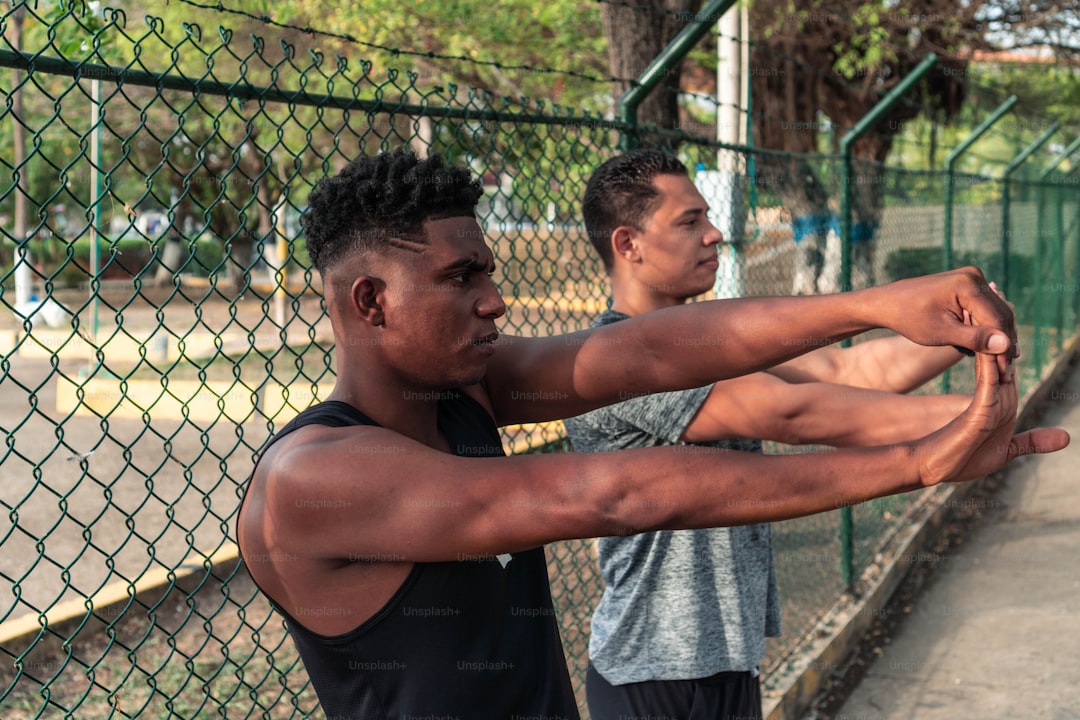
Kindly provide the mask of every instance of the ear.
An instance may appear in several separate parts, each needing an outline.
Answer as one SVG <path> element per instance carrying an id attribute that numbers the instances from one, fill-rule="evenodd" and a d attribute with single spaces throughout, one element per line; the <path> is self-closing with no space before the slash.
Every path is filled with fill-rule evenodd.
<path id="1" fill-rule="evenodd" d="M 635 263 L 640 261 L 640 251 L 635 238 L 635 232 L 632 227 L 624 226 L 619 226 L 612 232 L 611 241 L 614 256 L 629 262 Z"/>
<path id="2" fill-rule="evenodd" d="M 385 283 L 378 278 L 368 275 L 360 275 L 354 280 L 350 289 L 351 306 L 358 316 L 373 326 L 382 326 L 385 321 L 380 296 L 385 287 Z"/>

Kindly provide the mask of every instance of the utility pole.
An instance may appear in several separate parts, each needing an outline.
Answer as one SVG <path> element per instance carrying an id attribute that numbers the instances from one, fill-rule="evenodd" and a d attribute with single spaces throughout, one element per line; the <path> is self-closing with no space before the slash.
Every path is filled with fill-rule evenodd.
<path id="1" fill-rule="evenodd" d="M 743 250 L 746 217 L 744 207 L 746 168 L 746 157 L 735 149 L 723 148 L 718 151 L 717 172 L 698 174 L 700 187 L 712 187 L 712 192 L 702 191 L 710 201 L 713 215 L 724 239 L 718 250 L 719 265 L 714 290 L 718 298 L 744 297 Z M 719 22 L 717 70 L 717 140 L 726 145 L 743 147 L 746 143 L 746 123 L 742 115 L 746 105 L 748 58 L 744 40 L 747 17 L 747 3 L 739 2 L 728 9 Z"/>
<path id="2" fill-rule="evenodd" d="M 27 247 L 28 206 L 29 190 L 25 135 L 22 90 L 22 70 L 12 68 L 11 113 L 16 122 L 12 123 L 14 151 L 13 160 L 17 179 L 14 194 L 14 223 L 12 235 L 17 244 L 14 255 L 15 275 L 15 305 L 21 307 L 28 306 L 32 293 L 31 259 Z M 23 21 L 25 14 L 25 5 L 17 0 L 12 0 L 13 12 L 9 29 L 10 42 L 15 52 L 21 52 Z"/>

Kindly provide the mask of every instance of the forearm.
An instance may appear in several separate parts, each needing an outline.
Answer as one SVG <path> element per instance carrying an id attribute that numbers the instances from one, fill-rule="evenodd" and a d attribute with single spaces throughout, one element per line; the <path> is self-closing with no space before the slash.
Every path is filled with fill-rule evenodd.
<path id="1" fill-rule="evenodd" d="M 970 403 L 971 397 L 959 395 L 912 396 L 820 383 L 795 386 L 794 392 L 802 393 L 800 411 L 785 419 L 785 437 L 777 438 L 790 444 L 823 444 L 841 447 L 868 447 L 916 440 L 942 427 L 959 415 Z"/>
<path id="2" fill-rule="evenodd" d="M 594 337 L 584 342 L 576 360 L 585 376 L 601 379 L 591 388 L 583 388 L 608 401 L 625 392 L 652 392 L 696 387 L 766 368 L 807 352 L 878 326 L 874 319 L 875 296 L 869 290 L 843 294 L 792 298 L 757 298 L 707 302 L 657 311 L 598 329 Z M 635 362 L 613 366 L 605 349 L 618 345 Z"/>
<path id="3" fill-rule="evenodd" d="M 608 534 L 627 534 L 665 529 L 684 529 L 747 524 L 789 519 L 860 502 L 872 498 L 921 488 L 910 445 L 877 448 L 841 450 L 793 456 L 770 456 L 718 451 L 713 455 L 698 447 L 664 455 L 658 468 L 647 456 L 624 464 L 623 492 L 613 506 L 612 518 L 615 525 Z"/>
<path id="4" fill-rule="evenodd" d="M 1010 310 L 996 294 L 984 292 L 985 283 L 977 269 L 963 269 L 848 293 L 796 298 L 757 298 L 706 302 L 655 311 L 606 326 L 568 336 L 531 339 L 506 339 L 490 363 L 484 383 L 499 423 L 530 422 L 575 415 L 635 395 L 696 387 L 767 368 L 819 347 L 876 327 L 887 327 L 922 345 L 955 345 L 996 354 L 1009 353 L 1014 346 L 1015 327 Z"/>
<path id="5" fill-rule="evenodd" d="M 962 354 L 951 346 L 929 347 L 919 345 L 899 336 L 859 342 L 848 349 L 834 346 L 821 348 L 771 368 L 767 372 L 790 383 L 826 382 L 896 393 L 907 393 L 923 385 L 963 358 Z"/>
<path id="6" fill-rule="evenodd" d="M 907 393 L 923 385 L 963 358 L 962 354 L 952 346 L 934 347 L 924 347 L 898 336 L 873 340 L 839 350 L 842 366 L 840 382 L 853 386 L 900 393 Z"/>
<path id="7" fill-rule="evenodd" d="M 701 528 L 755 523 L 801 516 L 921 486 L 914 444 L 876 448 L 835 450 L 796 456 L 770 456 L 697 446 L 674 446 L 591 454 L 561 453 L 491 458 L 458 458 L 394 440 L 393 461 L 374 457 L 362 474 L 346 467 L 356 461 L 336 452 L 337 475 L 313 459 L 294 478 L 282 476 L 266 482 L 277 507 L 278 534 L 313 557 L 338 558 L 361 555 L 395 557 L 404 562 L 434 562 L 520 551 L 559 540 L 628 534 L 663 529 Z M 319 480 L 313 483 L 307 474 L 317 467 Z M 391 484 L 380 480 L 388 476 L 404 480 Z M 333 449 L 324 447 L 321 456 L 334 457 Z M 292 460 L 281 460 L 288 467 L 298 464 Z"/>

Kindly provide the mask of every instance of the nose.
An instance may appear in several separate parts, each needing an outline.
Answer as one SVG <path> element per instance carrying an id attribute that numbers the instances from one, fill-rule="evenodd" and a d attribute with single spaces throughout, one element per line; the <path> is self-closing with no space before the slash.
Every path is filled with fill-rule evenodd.
<path id="1" fill-rule="evenodd" d="M 707 246 L 720 244 L 723 240 L 723 234 L 711 221 L 706 218 L 707 228 L 703 238 L 703 244 Z"/>
<path id="2" fill-rule="evenodd" d="M 477 315 L 484 318 L 496 319 L 503 316 L 506 311 L 506 305 L 496 285 L 492 279 L 488 276 L 486 283 L 475 306 Z"/>

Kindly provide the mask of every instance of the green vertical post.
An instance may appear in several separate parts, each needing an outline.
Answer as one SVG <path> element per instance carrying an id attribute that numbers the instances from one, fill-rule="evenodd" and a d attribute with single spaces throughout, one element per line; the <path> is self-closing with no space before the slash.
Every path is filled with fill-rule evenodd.
<path id="1" fill-rule="evenodd" d="M 1075 261 L 1074 276 L 1078 281 L 1071 286 L 1073 289 L 1072 306 L 1074 311 L 1073 318 L 1074 323 L 1080 323 L 1080 193 L 1074 191 L 1068 194 L 1076 204 L 1076 209 L 1074 212 L 1074 225 L 1077 230 L 1076 245 L 1074 263 Z M 1066 179 L 1071 178 L 1080 170 L 1080 163 L 1077 163 L 1065 176 Z M 1073 181 L 1069 181 L 1070 185 Z"/>
<path id="2" fill-rule="evenodd" d="M 636 147 L 638 140 L 637 136 L 638 122 L 637 112 L 640 105 L 672 66 L 681 60 L 728 10 L 737 0 L 711 0 L 645 69 L 630 88 L 618 100 L 618 115 L 623 124 L 628 127 L 621 132 L 620 149 L 626 151 Z"/>
<path id="3" fill-rule="evenodd" d="M 1001 238 L 1002 276 L 999 284 L 1003 292 L 1008 295 L 1010 291 L 1009 252 L 1010 189 L 1011 175 L 1040 147 L 1060 128 L 1060 122 L 1054 122 L 1046 131 L 1010 161 L 1003 174 L 1002 183 L 1002 217 Z"/>
<path id="4" fill-rule="evenodd" d="M 1046 282 L 1043 274 L 1045 234 L 1045 225 L 1043 218 L 1046 208 L 1047 185 L 1041 180 L 1033 185 L 1037 194 L 1036 211 L 1037 215 L 1034 261 L 1034 318 L 1032 363 L 1035 369 L 1037 377 L 1041 377 L 1047 354 L 1044 345 L 1046 341 L 1043 336 L 1045 323 L 1044 296 L 1044 289 Z"/>
<path id="5" fill-rule="evenodd" d="M 842 162 L 840 222 L 841 222 L 841 291 L 851 290 L 850 246 L 851 236 L 851 204 L 853 175 L 852 166 L 853 145 L 858 139 L 872 128 L 895 103 L 937 63 L 937 56 L 932 53 L 927 56 L 841 138 L 839 148 L 843 157 Z"/>
<path id="6" fill-rule="evenodd" d="M 1065 235 L 1063 201 L 1064 185 L 1060 181 L 1053 186 L 1057 226 L 1056 238 L 1051 247 L 1054 252 L 1051 262 L 1055 270 L 1056 289 L 1053 324 L 1056 329 L 1056 343 L 1058 353 L 1063 349 L 1063 303 L 1065 282 L 1064 271 L 1064 240 Z M 1051 175 L 1059 165 L 1080 149 L 1080 136 L 1063 150 L 1043 171 L 1040 176 L 1040 201 L 1042 195 L 1051 179 Z M 1039 296 L 1037 300 L 1037 312 L 1041 313 L 1043 278 L 1040 262 L 1036 264 Z M 1044 238 L 1042 209 L 1040 209 L 1039 220 L 1039 243 L 1048 241 Z M 1042 321 L 1036 326 L 1042 328 Z M 1041 350 L 1037 344 L 1036 351 Z M 1042 364 L 1036 364 L 1040 369 Z M 1041 359 L 1045 360 L 1045 353 Z"/>
<path id="7" fill-rule="evenodd" d="M 1055 188 L 1055 198 L 1057 222 L 1056 238 L 1053 246 L 1055 250 L 1054 264 L 1057 277 L 1054 307 L 1056 334 L 1056 350 L 1059 355 L 1063 349 L 1064 323 L 1065 274 L 1064 270 L 1065 250 L 1064 198 L 1065 190 L 1063 184 L 1058 183 Z"/>
<path id="8" fill-rule="evenodd" d="M 937 63 L 937 56 L 931 53 L 905 77 L 843 136 L 840 142 L 840 151 L 842 155 L 841 200 L 840 214 L 841 228 L 841 258 L 840 291 L 851 290 L 851 198 L 853 178 L 852 161 L 854 143 L 875 125 L 888 110 Z M 845 588 L 850 591 L 854 585 L 854 534 L 853 509 L 849 506 L 840 509 L 841 578 Z"/>
<path id="9" fill-rule="evenodd" d="M 943 271 L 953 269 L 953 215 L 955 176 L 955 167 L 961 155 L 965 152 L 1018 102 L 1017 96 L 1012 95 L 1005 101 L 961 143 L 950 152 L 946 160 L 946 184 L 944 216 Z M 951 373 L 947 368 L 942 376 L 941 389 L 943 393 L 951 393 Z"/>
<path id="10" fill-rule="evenodd" d="M 947 181 L 945 199 L 944 234 L 944 250 L 945 260 L 943 270 L 952 270 L 953 233 L 954 174 L 955 166 L 962 154 L 968 149 L 1017 103 L 1018 97 L 1013 94 L 1005 101 L 961 143 L 951 151 L 946 160 Z"/>
<path id="11" fill-rule="evenodd" d="M 853 510 L 852 506 L 845 506 L 840 509 L 840 541 L 841 580 L 845 590 L 852 591 L 854 586 L 854 531 Z"/>

